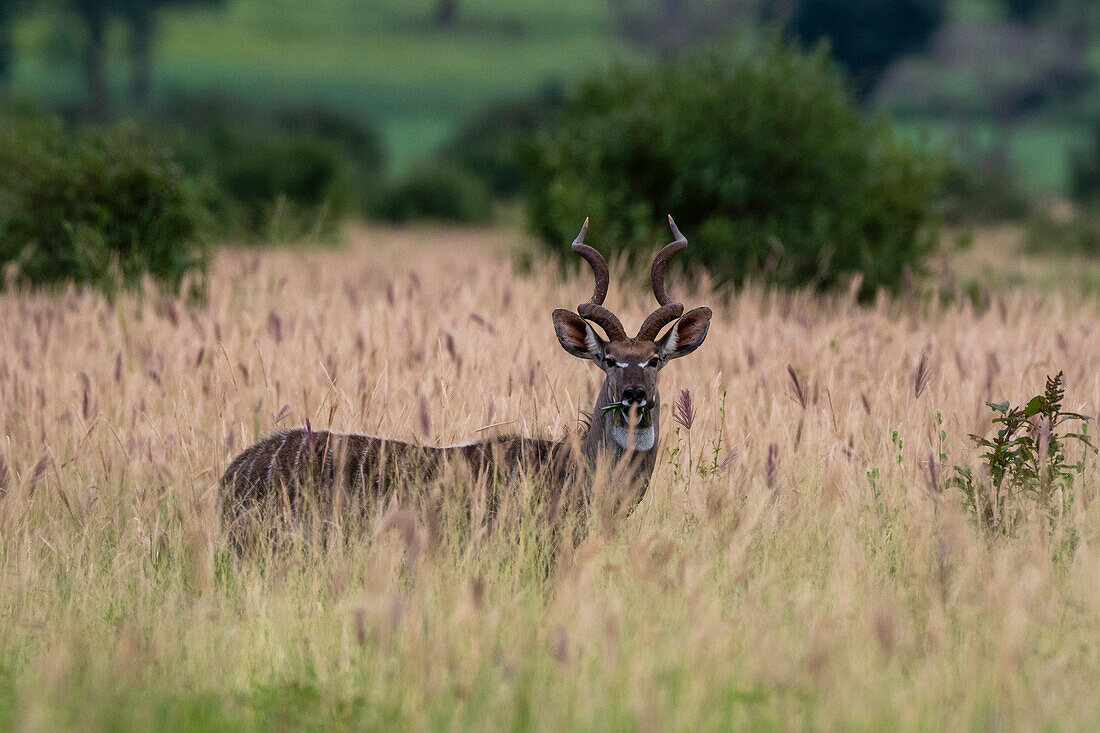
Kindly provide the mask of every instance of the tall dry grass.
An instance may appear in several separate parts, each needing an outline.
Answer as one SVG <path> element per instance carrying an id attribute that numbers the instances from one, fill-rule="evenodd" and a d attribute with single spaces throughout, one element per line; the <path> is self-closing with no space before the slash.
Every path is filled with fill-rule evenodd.
<path id="1" fill-rule="evenodd" d="M 685 302 L 716 308 L 708 343 L 664 372 L 663 456 L 645 500 L 627 521 L 596 525 L 581 544 L 549 564 L 535 516 L 519 517 L 507 532 L 429 523 L 413 502 L 379 526 L 326 545 L 285 545 L 263 558 L 239 560 L 226 552 L 217 517 L 216 479 L 233 453 L 268 430 L 299 423 L 447 444 L 495 430 L 557 435 L 591 405 L 599 374 L 556 345 L 548 313 L 581 302 L 591 289 L 587 274 L 563 280 L 549 263 L 519 275 L 497 255 L 511 244 L 500 232 L 364 231 L 342 252 L 227 252 L 218 259 L 206 305 L 131 295 L 111 305 L 90 292 L 0 294 L 0 727 L 30 730 L 132 728 L 533 728 L 722 729 L 731 727 L 1096 728 L 1100 721 L 1100 519 L 1094 463 L 1079 486 L 1071 513 L 1054 524 L 1038 520 L 1016 538 L 993 538 L 974 526 L 943 479 L 952 464 L 976 459 L 965 434 L 989 429 L 985 399 L 1022 400 L 1041 390 L 1045 374 L 1066 370 L 1068 409 L 1100 414 L 1100 319 L 1096 303 L 1022 290 L 994 292 L 989 309 L 901 300 L 862 308 L 845 296 L 780 295 L 750 287 L 736 294 L 673 286 Z M 609 302 L 635 325 L 653 305 L 641 284 L 620 281 Z M 694 414 L 690 429 L 673 423 L 673 401 L 689 389 Z"/>

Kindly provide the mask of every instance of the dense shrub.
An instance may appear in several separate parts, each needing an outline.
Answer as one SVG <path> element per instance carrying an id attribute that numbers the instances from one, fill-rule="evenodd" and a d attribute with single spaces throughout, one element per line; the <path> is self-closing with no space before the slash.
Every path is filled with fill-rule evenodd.
<path id="1" fill-rule="evenodd" d="M 377 198 L 370 207 L 372 217 L 385 221 L 400 222 L 415 220 L 430 220 L 463 223 L 478 223 L 487 221 L 492 216 L 492 200 L 482 181 L 451 166 L 443 165 L 436 167 L 418 166 L 403 177 L 382 188 Z"/>
<path id="2" fill-rule="evenodd" d="M 195 132 L 217 131 L 226 127 L 252 129 L 259 128 L 284 134 L 291 133 L 326 141 L 339 148 L 346 161 L 364 175 L 377 175 L 384 169 L 386 162 L 384 146 L 380 134 L 367 123 L 320 105 L 293 106 L 270 110 L 224 95 L 196 95 L 174 92 L 155 113 L 153 122 L 166 123 Z"/>
<path id="3" fill-rule="evenodd" d="M 167 151 L 128 126 L 68 131 L 57 120 L 38 118 L 6 118 L 0 125 L 0 260 L 8 275 L 32 284 L 73 281 L 109 289 L 119 284 L 136 285 L 146 273 L 177 289 L 189 273 L 202 274 L 207 259 L 196 232 L 202 217 L 192 185 Z"/>
<path id="4" fill-rule="evenodd" d="M 187 171 L 206 178 L 217 195 L 210 203 L 224 234 L 257 238 L 293 238 L 330 229 L 345 216 L 359 213 L 385 162 L 380 137 L 368 126 L 321 107 L 290 108 L 266 113 L 224 97 L 196 97 L 176 96 L 158 114 L 157 123 L 175 128 L 169 137 Z"/>
<path id="5" fill-rule="evenodd" d="M 211 203 L 225 233 L 269 236 L 272 216 L 277 207 L 289 205 L 297 211 L 306 229 L 315 228 L 311 222 L 322 221 L 321 229 L 328 229 L 340 219 L 356 210 L 356 196 L 338 146 L 309 136 L 244 125 L 225 125 L 216 129 L 177 137 L 181 158 L 188 170 L 208 177 L 220 198 Z"/>
<path id="6" fill-rule="evenodd" d="M 307 135 L 334 145 L 340 149 L 341 154 L 357 176 L 369 178 L 380 174 L 386 168 L 386 154 L 380 132 L 365 123 L 319 105 L 292 107 L 278 111 L 273 118 L 281 129 Z"/>
<path id="7" fill-rule="evenodd" d="M 514 196 L 523 188 L 524 182 L 521 154 L 524 143 L 539 129 L 554 122 L 560 116 L 565 104 L 564 90 L 560 85 L 550 84 L 533 94 L 499 101 L 488 106 L 464 122 L 441 149 L 439 157 L 483 181 L 493 194 L 500 197 Z"/>
<path id="8" fill-rule="evenodd" d="M 588 79 L 554 131 L 543 135 L 527 159 L 532 183 L 527 205 L 533 226 L 552 250 L 562 251 L 586 216 L 592 215 L 594 241 L 605 251 L 648 256 L 669 237 L 664 214 L 671 211 L 692 244 L 685 253 L 725 280 L 756 274 L 783 285 L 832 285 L 846 273 L 863 272 L 865 292 L 899 285 L 905 266 L 916 268 L 935 242 L 928 215 L 940 165 L 895 139 L 884 124 L 866 122 L 846 91 L 843 80 L 822 49 L 808 54 L 772 42 L 748 57 L 706 53 L 669 66 L 638 70 L 618 70 Z"/>

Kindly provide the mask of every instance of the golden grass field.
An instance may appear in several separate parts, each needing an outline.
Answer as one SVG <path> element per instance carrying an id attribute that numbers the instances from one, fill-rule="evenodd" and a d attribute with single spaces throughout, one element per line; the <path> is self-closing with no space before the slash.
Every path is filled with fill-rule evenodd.
<path id="1" fill-rule="evenodd" d="M 1072 510 L 1053 524 L 1039 516 L 1015 537 L 992 536 L 975 525 L 945 481 L 952 465 L 978 459 L 967 433 L 990 431 L 988 400 L 1022 401 L 1041 391 L 1045 375 L 1066 371 L 1066 408 L 1100 414 L 1100 311 L 1095 298 L 1023 285 L 994 290 L 985 305 L 910 296 L 861 306 L 845 295 L 776 294 L 752 285 L 734 293 L 673 276 L 671 290 L 688 306 L 711 305 L 716 314 L 705 346 L 662 372 L 664 454 L 643 504 L 626 520 L 594 524 L 579 547 L 562 547 L 548 571 L 537 520 L 529 515 L 503 531 L 432 525 L 411 500 L 401 532 L 380 521 L 340 543 L 288 543 L 257 559 L 232 556 L 219 527 L 216 480 L 234 453 L 282 421 L 446 445 L 497 430 L 558 436 L 591 406 L 599 372 L 559 348 L 549 318 L 553 307 L 573 308 L 591 293 L 591 274 L 578 268 L 568 280 L 540 258 L 529 272 L 515 272 L 508 254 L 523 243 L 502 231 L 365 229 L 334 250 L 225 250 L 214 261 L 208 301 L 199 306 L 157 295 L 122 295 L 113 306 L 94 292 L 0 293 L 0 730 L 212 729 L 699 730 L 730 729 L 1098 729 L 1100 722 L 1100 505 L 1095 460 L 1078 486 Z M 654 307 L 645 283 L 620 271 L 607 302 L 631 329 Z M 700 409 L 692 429 L 675 431 L 670 404 L 686 388 Z M 914 378 L 923 352 L 931 375 L 918 397 Z M 460 484 L 430 489 L 463 493 Z"/>

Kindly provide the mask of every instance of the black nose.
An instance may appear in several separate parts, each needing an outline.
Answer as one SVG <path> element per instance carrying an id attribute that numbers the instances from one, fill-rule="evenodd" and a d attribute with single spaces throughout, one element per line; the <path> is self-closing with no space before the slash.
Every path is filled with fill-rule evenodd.
<path id="1" fill-rule="evenodd" d="M 623 403 L 628 405 L 632 404 L 639 405 L 645 404 L 647 395 L 644 388 L 636 387 L 630 387 L 623 390 L 622 399 Z"/>

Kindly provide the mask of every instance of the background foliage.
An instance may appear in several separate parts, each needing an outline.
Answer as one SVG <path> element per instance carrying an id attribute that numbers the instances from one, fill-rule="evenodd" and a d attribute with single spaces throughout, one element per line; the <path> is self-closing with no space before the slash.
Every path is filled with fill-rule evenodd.
<path id="1" fill-rule="evenodd" d="M 834 285 L 842 275 L 863 272 L 866 291 L 898 285 L 905 267 L 917 268 L 934 243 L 928 205 L 936 190 L 937 172 L 934 160 L 894 137 L 887 126 L 867 121 L 855 106 L 824 48 L 808 54 L 774 41 L 742 57 L 710 52 L 644 70 L 623 69 L 588 79 L 566 111 L 562 123 L 545 134 L 530 153 L 529 213 L 536 229 L 550 248 L 559 251 L 589 214 L 602 249 L 646 257 L 668 235 L 663 216 L 670 211 L 694 244 L 685 254 L 718 278 L 739 280 L 754 274 L 784 285 Z"/>
<path id="2" fill-rule="evenodd" d="M 256 242 L 333 239 L 347 219 L 486 221 L 547 180 L 523 166 L 537 156 L 539 134 L 551 138 L 562 129 L 565 108 L 584 113 L 578 79 L 613 85 L 625 74 L 643 74 L 655 58 L 672 67 L 700 57 L 700 47 L 717 44 L 731 68 L 775 34 L 801 44 L 822 42 L 841 68 L 835 86 L 846 88 L 859 142 L 878 171 L 899 170 L 917 147 L 952 159 L 944 186 L 927 198 L 919 181 L 908 198 L 891 181 L 867 183 L 846 154 L 821 159 L 819 202 L 805 196 L 811 171 L 777 170 L 765 159 L 787 153 L 771 140 L 746 133 L 742 171 L 728 180 L 691 183 L 707 195 L 665 192 L 647 180 L 649 210 L 621 211 L 603 234 L 608 245 L 622 233 L 624 250 L 662 240 L 663 198 L 701 201 L 727 208 L 705 223 L 697 212 L 681 223 L 727 276 L 762 273 L 776 282 L 828 284 L 862 268 L 869 287 L 898 284 L 906 265 L 915 270 L 926 245 L 910 235 L 934 214 L 959 227 L 1025 220 L 1031 250 L 1093 252 L 1097 236 L 1087 183 L 1100 98 L 1095 91 L 1100 14 L 1083 0 L 1035 4 L 1018 0 L 892 0 L 871 10 L 849 0 L 624 0 L 494 3 L 483 0 L 425 0 L 415 3 L 322 0 L 308 7 L 282 0 L 88 0 L 24 0 L 0 5 L 0 100 L 31 96 L 76 127 L 132 117 L 194 178 L 215 238 Z M 898 194 L 878 209 L 837 193 L 837 181 L 852 175 L 859 186 Z M 773 192 L 804 174 L 788 208 Z M 749 174 L 764 200 L 733 191 Z M 734 115 L 715 101 L 716 115 L 728 128 Z M 1066 194 L 1076 195 L 1071 211 L 1052 210 Z M 611 175 L 601 198 L 619 185 Z M 700 165 L 711 178 L 726 174 Z"/>
<path id="3" fill-rule="evenodd" d="M 642 62 L 652 55 L 690 52 L 694 45 L 735 35 L 753 37 L 781 24 L 791 36 L 813 41 L 825 34 L 840 58 L 852 55 L 841 34 L 875 44 L 889 63 L 863 98 L 866 106 L 888 112 L 907 128 L 929 133 L 935 145 L 958 146 L 964 152 L 1005 153 L 1029 189 L 1065 190 L 1068 153 L 1085 138 L 1100 108 L 1093 84 L 1100 57 L 1087 51 L 1100 30 L 1100 12 L 1091 0 L 1054 0 L 1031 12 L 1017 0 L 891 0 L 874 7 L 930 9 L 935 22 L 912 29 L 892 27 L 893 15 L 869 11 L 861 0 L 775 2 L 771 0 L 564 0 L 550 4 L 533 0 L 456 0 L 452 23 L 439 24 L 435 0 L 398 1 L 319 0 L 308 5 L 281 0 L 231 0 L 222 4 L 158 4 L 150 65 L 150 104 L 181 89 L 195 94 L 217 89 L 259 107 L 316 102 L 377 126 L 395 165 L 401 169 L 447 138 L 466 119 L 497 99 L 512 97 L 552 80 L 568 83 L 598 66 Z M 83 59 L 88 31 L 61 0 L 25 0 L 0 5 L 12 21 L 0 21 L 0 69 L 5 56 L 10 89 L 70 108 L 88 97 Z M 130 101 L 132 26 L 121 13 L 108 16 L 104 49 L 104 80 L 113 106 Z M 803 34 L 801 17 L 826 4 L 851 25 L 816 26 Z M 948 105 L 923 103 L 930 96 Z"/>
<path id="4" fill-rule="evenodd" d="M 416 220 L 428 220 L 467 223 L 484 223 L 492 217 L 492 197 L 482 180 L 453 165 L 444 164 L 436 167 L 418 166 L 381 189 L 368 207 L 369 214 L 377 219 L 390 222 L 404 222 Z"/>
<path id="5" fill-rule="evenodd" d="M 35 284 L 71 281 L 109 288 L 120 283 L 134 285 L 147 273 L 176 289 L 193 269 L 201 275 L 207 257 L 198 235 L 203 216 L 194 186 L 168 151 L 129 125 L 68 131 L 56 120 L 7 115 L 0 124 L 0 261 L 17 281 Z"/>

